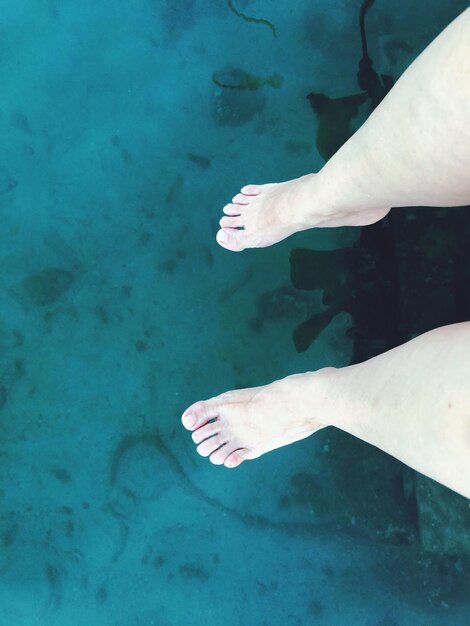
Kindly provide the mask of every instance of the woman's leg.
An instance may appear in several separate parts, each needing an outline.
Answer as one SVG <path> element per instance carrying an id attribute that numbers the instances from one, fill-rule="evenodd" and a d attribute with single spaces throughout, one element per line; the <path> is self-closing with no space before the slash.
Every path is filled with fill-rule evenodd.
<path id="1" fill-rule="evenodd" d="M 249 247 L 262 247 L 270 245 L 300 230 L 316 227 L 372 224 L 385 216 L 391 207 L 412 206 L 456 206 L 470 204 L 470 9 L 467 9 L 444 30 L 415 60 L 363 125 L 326 164 L 318 174 L 310 174 L 286 183 L 262 185 L 247 185 L 225 208 L 217 240 L 225 248 L 236 251 Z"/>
<path id="2" fill-rule="evenodd" d="M 227 392 L 210 400 L 196 403 L 183 413 L 183 424 L 189 429 L 201 455 L 208 456 L 213 463 L 233 467 L 248 459 L 256 458 L 266 452 L 304 438 L 326 426 L 335 426 L 377 447 L 424 474 L 470 498 L 470 321 L 435 329 L 368 361 L 343 368 L 326 368 L 313 372 L 291 376 L 263 387 Z"/>

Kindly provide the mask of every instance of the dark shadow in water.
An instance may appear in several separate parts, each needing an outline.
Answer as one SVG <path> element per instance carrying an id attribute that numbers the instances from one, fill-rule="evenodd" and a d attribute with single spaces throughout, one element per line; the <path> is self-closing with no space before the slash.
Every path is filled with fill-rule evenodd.
<path id="1" fill-rule="evenodd" d="M 353 326 L 346 333 L 352 340 L 352 356 L 349 364 L 361 362 L 391 349 L 433 328 L 470 319 L 470 259 L 467 252 L 470 239 L 469 207 L 443 209 L 419 208 L 394 210 L 385 218 L 375 224 L 362 228 L 358 242 L 349 248 L 328 252 L 294 248 L 290 254 L 291 280 L 295 288 L 305 290 L 321 289 L 326 310 L 316 311 L 292 331 L 296 350 L 303 352 L 309 348 L 337 313 L 344 311 L 350 314 Z M 406 568 L 411 580 L 429 583 L 427 598 L 433 605 L 444 606 L 448 600 L 469 602 L 463 591 L 470 582 L 470 513 L 467 500 L 408 468 L 391 457 L 337 430 L 327 433 L 322 476 L 316 476 L 318 502 L 326 513 L 360 528 L 372 539 L 408 545 L 413 561 L 403 551 L 397 552 L 396 569 Z M 393 78 L 375 73 L 368 51 L 365 29 L 365 16 L 374 0 L 364 0 L 360 14 L 362 52 L 357 79 L 362 94 L 332 100 L 323 94 L 310 93 L 308 97 L 318 121 L 317 148 L 327 161 L 350 136 L 350 122 L 361 102 L 368 100 L 372 111 L 393 86 Z M 303 500 L 310 501 L 313 493 L 306 482 L 299 493 L 295 481 L 283 504 L 302 505 L 296 497 L 301 492 Z M 329 491 L 318 492 L 318 485 L 327 483 L 331 483 Z"/>
<path id="2" fill-rule="evenodd" d="M 306 96 L 317 118 L 318 127 L 316 141 L 318 151 L 326 162 L 352 135 L 351 121 L 357 115 L 359 106 L 369 100 L 369 113 L 374 110 L 391 89 L 394 83 L 393 77 L 389 75 L 379 75 L 373 68 L 373 62 L 368 53 L 367 41 L 365 27 L 365 15 L 375 0 L 365 0 L 361 7 L 359 20 L 362 50 L 362 57 L 360 61 L 357 76 L 358 85 L 362 93 L 340 97 L 335 99 L 329 98 L 326 94 L 311 92 Z"/>

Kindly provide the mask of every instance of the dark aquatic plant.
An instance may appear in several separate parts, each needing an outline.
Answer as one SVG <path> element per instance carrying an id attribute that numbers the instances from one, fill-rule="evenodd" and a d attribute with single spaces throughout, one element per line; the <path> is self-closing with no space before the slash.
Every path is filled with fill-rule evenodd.
<path id="1" fill-rule="evenodd" d="M 347 251 L 337 251 L 329 253 L 301 249 L 291 252 L 291 278 L 295 287 L 303 289 L 325 288 L 323 303 L 329 306 L 328 310 L 316 313 L 296 328 L 293 333 L 294 344 L 299 352 L 305 351 L 328 325 L 333 317 L 340 311 L 345 311 L 351 314 L 356 325 L 361 315 L 356 293 L 363 292 L 367 286 L 368 270 L 365 256 L 353 247 Z M 333 99 L 322 93 L 312 92 L 306 95 L 318 121 L 316 141 L 317 149 L 325 161 L 329 160 L 333 155 L 352 135 L 351 121 L 357 115 L 359 106 L 369 100 L 372 111 L 379 103 L 393 86 L 393 77 L 385 75 L 379 76 L 373 68 L 373 62 L 368 53 L 365 18 L 375 0 L 364 0 L 361 6 L 359 20 L 362 52 L 357 77 L 361 93 Z M 371 338 L 371 345 L 377 346 L 392 345 L 396 342 L 396 334 L 392 332 L 386 341 L 378 336 Z M 376 242 L 369 242 L 369 257 L 375 259 L 381 258 L 380 245 L 376 246 Z M 341 271 L 346 278 L 341 285 L 333 276 Z M 356 342 L 364 338 L 364 332 L 360 339 L 358 330 L 353 331 Z M 373 298 L 371 293 L 363 293 L 362 298 Z M 376 306 L 380 306 L 381 298 L 377 297 Z M 355 268 L 359 274 L 355 275 L 350 272 Z M 325 261 L 330 270 L 325 273 Z M 358 351 L 363 353 L 366 348 L 362 348 Z M 384 241 L 389 239 L 384 233 Z M 319 284 L 312 286 L 317 279 Z"/>
<path id="2" fill-rule="evenodd" d="M 359 87 L 367 93 L 372 105 L 372 110 L 378 106 L 378 105 L 392 87 L 394 83 L 393 78 L 389 75 L 383 75 L 379 76 L 373 68 L 373 62 L 368 53 L 367 42 L 365 27 L 365 16 L 375 0 L 364 0 L 361 7 L 360 14 L 360 27 L 362 51 L 362 57 L 359 63 L 358 75 L 357 75 Z"/>
<path id="3" fill-rule="evenodd" d="M 227 0 L 227 5 L 232 12 L 238 17 L 248 22 L 265 25 L 272 31 L 274 37 L 277 37 L 276 27 L 269 21 L 265 19 L 261 18 L 257 18 L 251 17 L 237 10 L 233 5 L 232 0 Z"/>
<path id="4" fill-rule="evenodd" d="M 357 75 L 358 85 L 363 92 L 333 99 L 322 93 L 312 92 L 306 96 L 317 118 L 318 125 L 316 141 L 317 149 L 326 162 L 350 137 L 353 133 L 351 126 L 352 119 L 357 115 L 359 106 L 370 99 L 371 111 L 378 106 L 393 85 L 393 77 L 386 75 L 378 75 L 373 68 L 373 62 L 368 53 L 367 40 L 365 26 L 365 16 L 375 0 L 364 0 L 361 6 L 359 18 L 362 52 Z"/>

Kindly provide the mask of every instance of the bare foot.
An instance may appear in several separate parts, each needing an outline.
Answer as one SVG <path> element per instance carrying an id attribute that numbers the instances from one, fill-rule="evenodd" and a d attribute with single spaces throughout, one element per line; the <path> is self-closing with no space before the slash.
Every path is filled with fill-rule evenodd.
<path id="1" fill-rule="evenodd" d="M 209 457 L 212 463 L 232 468 L 241 464 L 244 460 L 256 458 L 269 451 L 305 438 L 328 424 L 321 422 L 316 414 L 323 400 L 322 373 L 335 368 L 324 368 L 315 372 L 290 376 L 265 386 L 227 392 L 209 400 L 197 402 L 188 408 L 182 416 L 183 425 L 192 432 L 192 440 L 198 444 L 197 451 L 200 455 Z"/>
<path id="2" fill-rule="evenodd" d="M 310 174 L 287 182 L 259 185 L 246 185 L 222 211 L 226 214 L 220 221 L 220 229 L 217 234 L 217 241 L 223 247 L 232 251 L 240 251 L 246 248 L 267 247 L 282 240 L 296 232 L 315 227 L 360 226 L 368 225 L 381 220 L 391 209 L 383 208 L 363 210 L 337 211 L 322 198 L 319 187 L 320 174 Z"/>

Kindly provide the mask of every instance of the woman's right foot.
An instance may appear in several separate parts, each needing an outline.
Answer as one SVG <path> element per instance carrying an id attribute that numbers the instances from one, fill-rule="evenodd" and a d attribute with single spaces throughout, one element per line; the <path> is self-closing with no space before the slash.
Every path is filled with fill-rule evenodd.
<path id="1" fill-rule="evenodd" d="M 217 241 L 223 247 L 232 251 L 239 251 L 249 248 L 267 247 L 276 243 L 297 232 L 315 227 L 364 226 L 379 221 L 389 212 L 390 208 L 348 211 L 339 212 L 328 206 L 319 193 L 319 174 L 310 174 L 287 182 L 259 185 L 246 185 L 222 211 L 226 214 L 220 221 L 220 229 L 217 234 Z"/>

